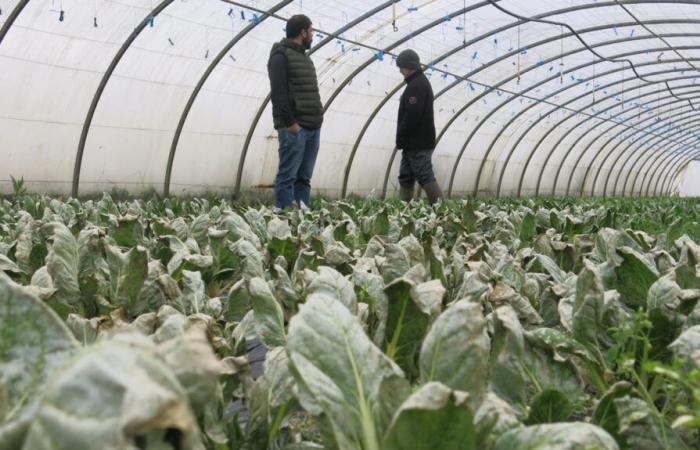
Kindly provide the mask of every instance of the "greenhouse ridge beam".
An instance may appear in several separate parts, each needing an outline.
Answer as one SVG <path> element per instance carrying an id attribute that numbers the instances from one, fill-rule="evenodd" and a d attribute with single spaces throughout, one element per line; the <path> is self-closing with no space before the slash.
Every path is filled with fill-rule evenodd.
<path id="1" fill-rule="evenodd" d="M 278 11 L 292 2 L 294 0 L 282 0 L 267 11 L 263 11 L 260 20 L 253 22 L 248 25 L 233 37 L 222 49 L 212 61 L 200 78 L 189 98 L 181 114 L 171 145 L 167 162 L 163 190 L 163 195 L 168 196 L 169 194 L 172 171 L 175 155 L 181 134 L 192 107 L 201 90 L 211 74 L 228 52 L 243 38 L 260 24 L 264 22 L 267 18 L 271 17 Z"/>
<path id="2" fill-rule="evenodd" d="M 0 45 L 12 26 L 23 10 L 29 2 L 29 0 L 20 0 L 15 6 L 9 15 L 7 19 L 0 28 Z"/>
<path id="3" fill-rule="evenodd" d="M 84 122 L 75 159 L 75 165 L 73 174 L 72 189 L 72 196 L 77 198 L 79 191 L 80 173 L 84 151 L 88 135 L 97 106 L 111 76 L 119 63 L 131 45 L 149 23 L 151 19 L 157 16 L 171 4 L 175 0 L 163 0 L 146 16 L 132 32 L 124 42 L 117 53 L 112 60 L 107 70 L 104 74 L 94 95 Z"/>
<path id="4" fill-rule="evenodd" d="M 269 93 L 259 108 L 248 131 L 241 153 L 234 188 L 234 198 L 239 195 L 243 171 L 244 166 L 248 151 L 255 129 L 260 119 L 271 99 L 271 93 Z M 401 0 L 390 0 L 380 5 L 374 9 L 362 15 L 330 34 L 315 46 L 308 52 L 309 57 L 311 55 L 329 43 L 340 37 L 341 34 L 392 5 L 399 2 Z"/>

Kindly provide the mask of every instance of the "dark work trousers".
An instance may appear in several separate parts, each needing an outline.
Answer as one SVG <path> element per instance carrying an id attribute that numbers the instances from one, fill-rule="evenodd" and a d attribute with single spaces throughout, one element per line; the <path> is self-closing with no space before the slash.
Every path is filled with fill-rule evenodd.
<path id="1" fill-rule="evenodd" d="M 422 150 L 402 151 L 402 157 L 399 174 L 399 182 L 401 186 L 408 187 L 413 187 L 416 181 L 422 186 L 436 181 L 431 160 L 434 149 Z"/>

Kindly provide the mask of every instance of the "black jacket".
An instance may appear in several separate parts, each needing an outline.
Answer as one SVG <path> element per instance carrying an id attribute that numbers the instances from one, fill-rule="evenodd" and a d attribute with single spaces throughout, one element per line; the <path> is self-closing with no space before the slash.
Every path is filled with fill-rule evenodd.
<path id="1" fill-rule="evenodd" d="M 436 137 L 433 106 L 434 96 L 431 84 L 423 72 L 418 71 L 406 79 L 407 86 L 401 98 L 398 115 L 398 123 L 396 141 L 397 148 L 407 151 L 418 150 L 431 150 L 435 148 L 436 142 Z"/>

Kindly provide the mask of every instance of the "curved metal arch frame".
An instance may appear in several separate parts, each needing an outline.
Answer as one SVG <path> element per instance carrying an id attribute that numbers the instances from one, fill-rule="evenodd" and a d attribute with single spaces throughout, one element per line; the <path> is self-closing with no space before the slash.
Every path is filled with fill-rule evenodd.
<path id="1" fill-rule="evenodd" d="M 513 96 L 503 102 L 497 107 L 490 111 L 480 122 L 472 132 L 462 148 L 453 168 L 447 195 L 451 195 L 454 180 L 459 163 L 464 152 L 480 127 L 490 119 L 497 111 L 506 106 L 519 96 Z M 463 107 L 449 120 L 446 126 L 442 131 L 440 137 L 445 133 L 448 127 L 474 103 L 493 91 L 493 89 L 478 96 Z M 563 74 L 568 74 L 574 71 L 606 61 L 600 60 L 595 61 L 586 63 L 567 70 Z M 560 77 L 557 75 L 529 87 L 520 93 L 520 95 L 556 79 Z M 542 102 L 533 102 L 511 119 L 511 123 L 516 119 L 532 108 L 542 104 Z M 580 85 L 580 82 L 576 82 L 548 95 L 545 99 L 558 95 L 566 90 Z M 584 82 L 603 76 L 624 70 L 618 68 L 586 79 Z M 614 58 L 644 53 L 653 49 L 646 49 L 641 51 L 629 52 L 613 56 Z M 480 177 L 477 178 L 475 185 L 473 196 L 477 194 Z M 488 152 L 482 160 L 481 172 L 485 163 Z M 599 120 L 609 121 L 609 119 L 601 118 Z M 644 38 L 648 39 L 653 37 L 642 37 L 636 39 Z"/>
<path id="2" fill-rule="evenodd" d="M 615 97 L 619 94 L 615 93 L 575 111 L 555 125 L 553 125 L 537 144 L 529 154 L 526 163 L 520 175 L 518 187 L 518 195 L 520 197 L 525 174 L 532 158 L 542 143 L 551 133 L 565 122 L 597 104 Z M 518 140 L 512 147 L 501 170 L 497 190 L 497 196 L 500 196 L 502 182 L 510 159 L 521 142 L 528 133 L 532 130 L 546 117 L 558 111 L 567 105 L 583 98 L 591 94 L 585 94 L 570 100 L 546 113 L 543 113 L 541 117 L 533 122 L 526 131 L 522 133 Z M 619 105 L 613 105 L 592 115 L 572 127 L 562 137 L 566 137 L 579 127 L 593 118 L 597 118 L 612 109 L 619 107 Z M 631 77 L 626 79 L 614 81 L 591 92 L 597 92 L 628 81 L 636 79 L 636 77 Z M 609 71 L 595 77 L 606 76 L 611 74 L 626 71 L 622 68 Z M 492 141 L 493 146 L 510 124 L 507 124 L 501 132 Z M 678 71 L 672 68 L 672 70 L 656 72 L 648 75 L 656 75 L 664 73 L 672 73 Z M 549 160 L 548 157 L 540 170 L 539 180 Z M 573 87 L 579 86 L 581 83 L 593 80 L 595 78 L 589 78 L 570 86 Z M 653 65 L 664 64 L 665 62 L 655 61 L 644 65 Z M 534 104 L 527 108 L 523 112 L 538 105 Z M 556 147 L 553 145 L 550 155 Z M 646 86 L 652 85 L 652 83 L 647 83 Z M 635 98 L 628 99 L 628 101 L 637 99 Z M 660 81 L 657 83 L 664 83 L 664 81 Z"/>
<path id="3" fill-rule="evenodd" d="M 683 142 L 670 142 L 668 146 L 663 146 L 663 150 L 658 148 L 659 142 L 651 143 L 654 139 L 654 137 L 649 138 L 639 145 L 634 145 L 646 137 L 645 135 L 638 136 L 633 134 L 626 139 L 633 139 L 618 153 L 618 157 L 613 161 L 608 170 L 608 175 L 605 179 L 602 193 L 604 198 L 608 196 L 608 188 L 610 180 L 615 172 L 615 168 L 620 158 L 629 151 L 630 155 L 624 162 L 631 162 L 631 155 L 638 152 L 651 155 L 655 153 L 665 153 L 669 147 L 683 144 Z M 687 125 L 695 122 L 686 123 L 689 113 L 692 120 L 692 115 L 693 111 L 684 110 L 673 117 L 668 117 L 657 129 L 669 128 L 668 120 L 673 118 L 675 123 Z M 670 136 L 681 136 L 688 131 L 673 129 L 663 133 L 670 133 Z M 624 171 L 625 163 L 617 171 L 616 179 L 618 182 Z M 629 173 L 633 172 L 638 165 L 638 160 L 635 164 L 634 160 L 630 166 Z M 625 141 L 620 141 L 609 153 L 613 153 Z M 605 161 L 599 167 L 599 173 L 603 173 Z M 598 183 L 598 178 L 596 178 L 592 187 L 594 190 Z M 616 196 L 616 185 L 613 186 L 612 196 Z"/>
<path id="4" fill-rule="evenodd" d="M 581 161 L 593 144 L 604 135 L 619 125 L 620 124 L 615 124 L 607 129 L 591 140 L 586 148 L 579 155 L 572 169 L 572 175 L 567 183 L 566 196 L 569 196 L 571 191 L 571 184 L 573 180 L 573 175 L 576 171 Z M 555 193 L 560 174 L 566 160 L 571 152 L 586 135 L 587 134 L 582 134 L 569 148 L 563 158 L 561 163 L 558 167 L 557 173 L 554 180 L 552 191 Z M 600 147 L 599 147 L 598 151 L 591 160 L 591 164 L 599 155 L 603 149 L 613 140 L 611 139 Z M 661 106 L 682 102 L 683 103 L 682 107 L 685 107 L 685 102 L 681 100 L 674 100 Z M 653 116 L 652 117 L 648 117 L 644 120 L 637 123 L 641 124 L 645 122 L 645 121 L 654 119 L 659 116 Z M 588 176 L 588 170 L 590 170 L 590 165 L 584 177 L 584 181 Z M 665 97 L 670 99 L 670 96 Z M 582 195 L 582 190 L 579 194 Z"/>
<path id="5" fill-rule="evenodd" d="M 479 173 L 477 177 L 477 181 L 475 184 L 474 195 L 477 195 L 481 175 L 488 155 L 486 155 L 481 161 Z M 450 182 L 450 187 L 448 191 L 451 195 L 453 181 L 456 174 L 456 170 L 460 160 L 463 154 L 463 150 L 455 164 Z M 499 109 L 507 104 L 507 102 L 498 107 Z M 657 38 L 654 36 L 648 36 L 645 38 Z M 487 120 L 482 120 L 482 123 L 479 124 L 482 125 Z M 493 114 L 489 113 L 490 118 Z M 617 56 L 612 58 L 619 58 Z M 626 40 L 631 40 L 630 38 Z M 662 50 L 666 50 L 665 48 Z"/>
<path id="6" fill-rule="evenodd" d="M 442 18 L 431 22 L 423 26 L 417 30 L 399 39 L 383 49 L 383 53 L 388 53 L 397 47 L 423 33 L 428 30 L 443 24 L 447 18 L 453 18 L 477 9 L 484 7 L 490 7 L 492 3 L 486 0 L 446 15 Z M 373 57 L 368 59 L 343 80 L 333 92 L 324 105 L 324 113 L 328 111 L 334 100 L 338 97 L 345 87 L 349 85 L 355 77 L 363 72 L 368 67 L 378 59 Z M 242 153 L 242 157 L 240 161 L 234 188 L 235 195 L 239 194 L 245 158 L 250 144 L 247 137 L 246 141 L 249 146 L 244 146 Z M 262 106 L 255 118 L 249 130 L 250 139 L 257 126 L 265 107 Z"/>
<path id="7" fill-rule="evenodd" d="M 632 137 L 639 132 L 638 127 L 648 121 L 655 120 L 658 116 L 645 116 L 645 118 L 638 121 L 630 128 L 625 127 L 615 135 L 611 137 L 603 144 L 599 147 L 591 162 L 595 160 L 608 146 L 612 142 L 624 133 L 630 131 L 629 137 Z M 588 144 L 580 155 L 575 168 L 582 158 L 595 143 L 608 133 L 617 127 L 622 125 L 619 123 L 614 123 L 594 138 L 590 140 Z M 683 109 L 687 106 L 684 100 L 679 100 L 675 99 L 661 105 L 657 105 L 658 108 L 677 103 L 682 103 L 682 105 L 674 109 Z M 571 145 L 567 153 L 571 152 L 588 133 L 582 133 Z M 658 98 L 640 105 L 645 106 L 656 103 L 662 100 L 673 98 L 669 95 L 662 98 Z M 623 114 L 627 113 L 636 108 L 628 108 L 614 117 L 618 117 Z M 667 90 L 664 89 L 646 94 L 653 95 Z M 567 188 L 567 196 L 570 189 L 572 178 L 570 178 Z M 556 190 L 556 181 L 558 181 L 558 175 L 552 187 L 554 193 Z M 584 181 L 588 178 L 588 170 L 584 177 Z M 559 165 L 558 174 L 563 166 Z M 611 149 L 608 153 L 613 152 Z M 562 160 L 565 161 L 566 157 Z"/>
<path id="8" fill-rule="evenodd" d="M 12 26 L 23 10 L 29 2 L 29 0 L 20 0 L 15 6 L 9 15 L 7 19 L 0 28 L 0 45 Z"/>
<path id="9" fill-rule="evenodd" d="M 700 140 L 697 139 L 697 138 L 691 137 L 684 141 L 683 145 L 684 147 L 687 143 L 692 142 L 694 143 L 693 148 L 697 148 L 697 144 Z M 649 179 L 649 183 L 647 185 L 647 191 L 651 188 L 652 182 L 656 179 L 653 177 Z M 629 193 L 630 195 L 634 195 L 633 188 L 634 190 L 634 182 L 632 185 L 632 189 Z M 643 190 L 646 179 L 642 182 L 640 193 L 641 196 L 641 190 Z M 675 150 L 671 150 L 671 153 L 675 154 L 681 149 L 673 149 Z M 689 150 L 692 151 L 692 149 L 687 149 L 683 150 L 680 150 L 684 153 Z M 626 197 L 626 191 L 622 191 L 623 197 Z M 654 186 L 658 186 L 658 182 L 654 184 L 656 185 Z M 637 179 L 635 177 L 635 183 Z M 668 151 L 663 151 L 666 152 Z"/>
<path id="10" fill-rule="evenodd" d="M 278 3 L 262 14 L 259 20 L 251 23 L 239 32 L 227 43 L 212 61 L 200 78 L 189 98 L 183 110 L 175 131 L 169 152 L 166 168 L 163 190 L 163 196 L 169 196 L 172 172 L 176 152 L 183 129 L 190 112 L 198 96 L 209 77 L 218 66 L 221 61 L 232 48 L 259 25 L 264 22 L 272 15 L 286 6 L 290 4 L 294 0 L 283 0 Z"/>
<path id="11" fill-rule="evenodd" d="M 568 132 L 563 134 L 556 143 L 552 145 L 543 163 L 537 178 L 537 182 L 535 192 L 535 196 L 538 196 L 540 191 L 544 171 L 554 153 L 555 149 L 568 137 L 575 128 L 571 128 Z M 528 156 L 528 161 L 524 167 L 522 172 L 518 189 L 518 196 L 521 192 L 524 175 L 527 172 L 529 160 L 537 150 L 542 142 L 538 142 L 538 145 L 532 150 L 531 155 Z M 576 126 L 578 127 L 591 120 L 594 116 L 593 115 Z M 571 118 L 575 117 L 575 115 L 571 115 L 560 122 L 557 126 L 558 126 Z M 659 64 L 658 63 L 652 63 L 638 64 L 638 67 L 643 67 L 641 66 Z M 556 189 L 556 181 L 553 188 L 553 193 Z M 616 124 L 607 129 L 609 130 L 618 125 Z M 644 86 L 650 86 L 653 84 L 649 83 Z M 547 132 L 547 136 L 550 134 L 551 130 Z"/>
<path id="12" fill-rule="evenodd" d="M 603 149 L 614 139 L 620 136 L 623 132 L 620 132 L 603 145 L 605 146 L 600 147 L 589 163 L 584 178 L 584 183 L 581 190 L 585 190 L 585 182 L 588 178 L 590 170 L 594 165 L 594 163 L 599 156 L 603 153 Z M 593 189 L 597 186 L 597 181 L 605 164 L 619 145 L 619 143 L 612 150 L 606 153 L 602 163 L 598 166 L 598 170 L 593 181 Z M 601 138 L 603 134 L 601 134 L 593 141 L 589 145 L 579 157 L 572 173 L 574 173 L 583 156 L 590 148 L 593 142 L 594 142 Z M 686 99 L 681 99 L 669 104 L 681 103 L 685 106 Z M 672 98 L 672 95 L 661 96 L 660 99 Z M 664 92 L 667 90 L 661 90 L 650 94 L 652 95 L 656 93 Z M 689 78 L 693 79 L 696 77 L 681 77 L 677 79 Z M 692 87 L 695 85 L 686 85 L 681 88 Z M 606 195 L 607 189 L 607 183 L 603 194 Z M 675 81 L 676 79 L 669 79 L 669 81 Z M 630 137 L 635 135 L 638 133 L 634 133 Z M 591 196 L 595 193 L 592 191 Z M 579 194 L 582 195 L 583 191 Z"/>
<path id="13" fill-rule="evenodd" d="M 619 167 L 611 193 L 613 197 L 618 196 L 618 186 L 626 167 L 629 163 L 629 166 L 621 186 L 621 196 L 625 196 L 626 189 L 629 183 L 629 177 L 634 172 L 637 167 L 641 170 L 646 162 L 653 156 L 655 146 L 657 152 L 663 154 L 669 150 L 667 145 L 662 149 L 657 147 L 661 144 L 657 142 L 646 148 L 642 146 L 632 149 L 631 154 L 639 152 L 637 161 L 632 160 L 631 156 L 625 159 Z M 603 196 L 607 196 L 607 190 L 608 182 L 615 172 L 615 168 L 623 154 L 630 150 L 631 146 L 629 145 L 621 151 L 617 159 L 612 164 L 609 171 L 610 176 L 608 178 L 603 192 Z M 685 120 L 687 114 L 693 114 L 693 110 L 681 113 L 682 118 L 674 119 L 675 124 Z M 668 127 L 669 123 L 664 123 L 661 127 Z M 646 157 L 643 163 L 641 159 Z"/>
<path id="14" fill-rule="evenodd" d="M 561 170 L 564 166 L 564 164 L 575 147 L 584 136 L 583 134 L 579 139 L 570 146 L 560 163 L 553 183 L 552 192 L 555 192 L 561 172 Z M 573 166 L 572 174 L 576 172 L 581 161 L 595 141 L 596 141 L 602 137 L 601 135 L 606 133 L 617 125 L 613 126 L 591 141 L 584 151 L 579 154 Z M 571 191 L 571 183 L 574 179 L 570 177 L 567 183 L 566 195 L 569 196 Z M 601 150 L 600 148 L 591 161 L 594 161 L 599 155 Z M 586 179 L 588 175 L 586 174 Z M 607 146 L 606 142 L 605 146 Z"/>
<path id="15" fill-rule="evenodd" d="M 665 190 L 662 183 L 662 190 L 666 195 L 670 195 L 673 187 L 673 181 L 677 179 L 684 167 L 690 162 L 700 156 L 700 151 L 698 151 L 690 154 L 679 160 L 674 171 L 672 168 L 667 174 L 666 177 L 668 179 L 667 183 Z M 654 189 L 658 191 L 658 181 Z"/>
<path id="16" fill-rule="evenodd" d="M 510 126 L 516 119 L 522 116 L 530 110 L 541 105 L 541 102 L 532 102 L 517 114 L 509 123 L 505 124 L 493 139 L 482 159 L 479 170 L 474 185 L 473 196 L 477 195 L 484 168 L 491 151 L 500 137 Z M 460 158 L 473 138 L 479 128 L 484 124 L 498 111 L 511 102 L 515 98 L 510 98 L 489 112 L 480 122 L 464 144 L 460 152 Z M 545 100 L 558 95 L 562 92 L 579 86 L 594 79 L 624 70 L 617 68 L 601 74 L 578 81 L 563 88 L 549 94 L 543 99 Z M 512 148 L 516 148 L 519 143 L 525 136 L 541 119 L 546 117 L 557 111 L 563 107 L 580 99 L 588 97 L 591 93 L 586 93 L 572 99 L 563 104 L 557 106 L 532 124 L 520 137 L 517 143 Z M 451 195 L 453 183 L 459 163 L 458 159 L 453 168 L 449 192 Z M 559 78 L 559 75 L 549 78 L 538 84 L 529 87 L 528 90 L 538 87 L 555 79 Z M 598 60 L 571 69 L 564 74 L 604 61 Z M 612 120 L 600 117 L 601 111 L 592 115 L 586 114 L 591 118 L 596 118 L 605 122 L 608 122 Z M 594 93 L 619 83 L 619 82 L 594 89 Z M 636 54 L 645 53 L 647 50 L 630 53 Z M 613 95 L 602 100 L 603 101 L 615 96 Z M 580 114 L 582 109 L 575 112 Z M 600 101 L 596 101 L 594 104 L 600 103 Z"/>
<path id="17" fill-rule="evenodd" d="M 666 183 L 668 178 L 673 171 L 673 166 L 677 164 L 681 164 L 682 166 L 684 160 L 686 160 L 686 156 L 690 157 L 688 161 L 695 158 L 700 154 L 700 150 L 693 150 L 689 152 L 682 152 L 684 153 L 677 158 L 679 159 L 669 161 L 667 165 L 662 169 L 662 173 L 666 170 L 666 174 L 664 180 L 661 184 L 661 190 Z M 656 193 L 659 189 L 659 182 L 662 177 L 658 177 L 656 182 L 654 186 L 654 190 Z M 649 184 L 646 191 L 647 195 L 648 195 L 650 184 Z M 655 174 L 659 169 L 658 167 L 655 171 Z"/>
<path id="18" fill-rule="evenodd" d="M 583 196 L 586 183 L 596 160 L 602 155 L 605 155 L 603 161 L 599 166 L 593 181 L 593 189 L 595 189 L 599 175 L 607 160 L 624 141 L 619 141 L 612 149 L 605 151 L 610 144 L 621 136 L 630 128 L 624 128 L 616 134 L 611 137 L 602 145 L 598 147 L 593 157 L 588 163 L 586 169 L 579 191 L 579 196 Z M 615 128 L 618 124 L 605 131 L 600 133 L 593 139 L 589 143 L 583 151 L 579 155 L 572 171 L 573 176 L 583 158 L 598 140 Z M 666 106 L 681 103 L 678 107 L 672 110 L 683 109 L 687 107 L 686 101 L 675 99 L 661 106 Z M 637 122 L 639 124 L 655 119 L 659 116 L 651 116 Z M 567 192 L 570 192 L 571 182 L 574 180 L 572 176 L 567 185 Z M 652 95 L 667 91 L 666 89 L 662 89 L 648 94 Z M 663 99 L 676 98 L 669 95 L 657 99 L 657 101 Z M 626 139 L 634 137 L 638 132 L 633 131 Z M 634 125 L 636 130 L 638 125 Z M 669 120 L 666 117 L 664 121 Z M 685 114 L 685 111 L 680 112 Z"/>
<path id="19" fill-rule="evenodd" d="M 573 32 L 558 36 L 554 36 L 514 50 L 486 63 L 461 77 L 435 95 L 435 101 L 451 89 L 468 80 L 468 78 L 496 64 L 515 56 L 526 49 L 531 49 L 573 36 Z M 342 198 L 346 195 L 349 176 L 356 152 L 368 128 L 381 110 L 396 93 L 400 90 L 404 83 L 400 83 L 386 95 L 382 101 L 377 105 L 364 124 L 353 146 L 345 171 L 342 190 Z M 581 34 L 615 28 L 619 28 L 640 25 L 636 22 L 624 22 L 626 23 L 608 24 L 580 30 L 577 32 Z M 456 48 L 457 52 L 477 42 L 492 36 L 495 32 L 491 32 L 473 39 L 462 46 Z M 653 24 L 682 23 L 700 23 L 700 20 L 674 20 L 670 21 L 654 20 L 646 23 Z M 455 53 L 454 49 L 442 55 L 428 65 L 437 64 Z M 517 73 L 491 89 L 495 89 L 517 78 Z M 521 75 L 530 71 L 535 70 L 543 64 L 538 64 L 520 71 Z M 569 56 L 576 53 L 586 51 L 583 46 L 578 49 L 567 52 L 563 56 Z M 544 61 L 543 65 L 557 60 L 563 55 L 558 55 Z M 619 42 L 627 42 L 629 39 L 618 39 L 602 45 L 608 45 Z M 440 141 L 446 129 L 444 127 L 436 142 Z M 592 47 L 596 47 L 602 44 L 597 43 Z M 502 27 L 511 28 L 512 26 Z"/>
<path id="20" fill-rule="evenodd" d="M 692 149 L 687 149 L 679 154 L 672 155 L 676 157 L 670 160 L 662 172 L 662 176 L 657 177 L 655 182 L 653 191 L 655 196 L 659 191 L 659 187 L 661 187 L 661 192 L 666 191 L 665 185 L 669 188 L 671 187 L 667 184 L 673 182 L 674 177 L 669 178 L 674 171 L 674 167 L 678 167 L 673 161 L 681 165 L 685 158 L 690 157 L 691 159 L 696 157 L 692 155 L 700 155 L 700 150 Z M 646 195 L 648 195 L 652 185 L 651 179 L 646 188 Z M 645 190 L 643 183 L 640 187 L 640 196 L 641 194 L 641 190 Z M 661 182 L 661 186 L 659 186 L 659 182 Z"/>
<path id="21" fill-rule="evenodd" d="M 540 139 L 529 153 L 519 178 L 517 196 L 521 195 L 525 175 L 532 159 L 544 141 L 557 129 L 570 119 L 574 119 L 584 111 L 600 103 L 605 102 L 618 96 L 618 93 L 613 93 L 581 108 L 567 116 L 551 127 Z M 500 196 L 503 178 L 510 160 L 515 151 L 526 135 L 538 125 L 545 117 L 558 111 L 569 104 L 591 95 L 587 93 L 570 100 L 549 112 L 533 122 L 526 131 L 522 133 L 518 140 L 512 147 L 501 170 L 497 187 L 497 196 Z M 592 115 L 573 126 L 565 133 L 556 144 L 552 146 L 547 158 L 540 171 L 539 181 L 549 158 L 560 142 L 581 126 L 591 120 L 619 106 L 615 104 Z M 603 91 L 609 88 L 628 81 L 636 79 L 636 77 L 632 77 L 625 79 L 616 81 L 600 87 L 593 90 L 593 92 Z M 675 68 L 670 70 L 653 72 L 647 75 L 657 75 L 676 72 Z M 603 74 L 605 76 L 623 71 L 625 69 L 617 69 Z M 646 65 L 654 65 L 663 64 L 662 62 L 647 63 Z M 645 96 L 628 99 L 629 102 Z M 620 115 L 619 114 L 609 119 L 613 120 Z M 590 81 L 593 78 L 590 78 L 581 82 Z M 649 83 L 644 86 L 650 86 L 653 84 Z M 576 86 L 580 86 L 580 81 Z M 500 137 L 500 133 L 495 140 Z"/>
<path id="22" fill-rule="evenodd" d="M 696 147 L 690 147 L 692 148 L 679 149 L 661 152 L 661 156 L 666 161 L 672 162 L 675 156 L 682 157 L 682 155 L 696 151 Z M 650 155 L 644 163 L 640 165 L 629 192 L 630 196 L 634 196 L 635 187 L 638 181 L 638 176 L 644 168 L 645 165 L 654 162 Z M 660 177 L 656 179 L 656 173 L 658 173 L 658 169 L 654 169 L 654 174 L 649 178 L 649 182 L 647 185 L 647 194 L 653 181 L 656 180 L 654 184 L 656 191 Z M 641 196 L 644 189 L 644 186 L 647 182 L 647 176 L 643 177 L 638 196 Z M 696 136 L 686 137 L 684 141 L 684 147 L 686 142 L 700 141 Z M 626 184 L 622 193 L 625 197 L 626 188 Z M 663 175 L 664 170 L 660 171 Z M 628 172 L 631 174 L 632 170 Z"/>
<path id="23" fill-rule="evenodd" d="M 655 192 L 658 188 L 662 177 L 656 177 L 656 175 L 659 171 L 662 165 L 660 163 L 653 171 L 653 175 L 649 179 L 645 195 L 648 195 L 649 191 L 651 188 L 651 181 L 655 179 L 654 188 Z M 674 156 L 678 156 L 678 160 L 687 154 L 696 152 L 696 148 L 689 148 L 675 155 L 667 156 L 666 159 L 670 165 L 675 160 Z M 637 184 L 638 178 L 645 165 L 653 162 L 653 158 L 649 157 L 645 164 L 641 166 L 634 179 L 631 188 L 630 194 L 634 195 L 634 188 Z M 641 196 L 646 182 L 648 174 L 645 174 L 640 185 L 639 195 Z M 662 175 L 668 166 L 661 170 Z"/>
<path id="24" fill-rule="evenodd" d="M 122 45 L 111 61 L 96 90 L 92 100 L 85 120 L 83 124 L 75 160 L 72 183 L 72 197 L 78 197 L 79 191 L 80 176 L 85 147 L 93 118 L 102 95 L 115 69 L 132 44 L 149 23 L 152 18 L 156 17 L 170 5 L 175 0 L 163 0 L 137 25 Z"/>
<path id="25" fill-rule="evenodd" d="M 681 136 L 682 140 L 677 144 L 671 145 L 667 144 L 658 149 L 658 153 L 663 157 L 670 155 L 674 155 L 695 149 L 700 139 L 693 137 L 687 137 L 683 138 L 683 134 L 688 130 L 677 130 L 673 133 L 677 136 Z M 698 119 L 691 116 L 683 119 L 684 126 L 696 125 L 691 129 L 698 129 L 697 125 L 699 121 Z M 689 149 L 686 147 L 691 143 L 693 143 L 693 147 Z M 650 183 L 656 178 L 652 177 L 649 179 Z M 626 185 L 622 193 L 625 196 Z M 629 195 L 635 195 L 632 190 Z M 640 170 L 644 167 L 641 164 Z M 646 184 L 646 179 L 642 181 Z M 639 195 L 641 196 L 641 191 Z"/>
<path id="26" fill-rule="evenodd" d="M 622 178 L 622 175 L 625 171 L 625 167 L 631 162 L 629 165 L 629 169 L 626 174 L 622 186 L 621 195 L 625 196 L 631 175 L 638 166 L 638 170 L 642 170 L 644 166 L 652 157 L 654 153 L 651 148 L 648 148 L 640 152 L 636 161 L 632 160 L 631 157 L 627 158 L 621 165 L 612 190 L 612 196 L 617 196 L 619 182 Z M 637 177 L 635 176 L 632 186 L 636 185 Z M 616 161 L 611 167 L 611 173 L 616 164 Z M 691 110 L 691 114 L 695 111 Z M 665 121 L 669 121 L 667 117 Z M 633 190 L 632 188 L 631 194 L 633 194 Z"/>
<path id="27" fill-rule="evenodd" d="M 700 154 L 700 150 L 693 148 L 691 148 L 679 153 L 667 155 L 664 161 L 657 166 L 653 171 L 653 175 L 649 180 L 646 191 L 646 195 L 648 195 L 651 185 L 652 180 L 656 179 L 654 186 L 654 192 L 657 192 L 659 188 L 659 183 L 661 180 L 661 189 L 667 183 L 669 175 L 673 172 L 674 165 L 682 161 L 686 155 Z M 645 176 L 640 187 L 640 196 L 646 181 L 646 176 Z M 636 177 L 632 187 L 632 192 L 636 184 Z M 660 173 L 660 176 L 657 177 L 656 173 Z"/>
<path id="28" fill-rule="evenodd" d="M 256 128 L 267 106 L 271 100 L 271 93 L 268 94 L 261 104 L 256 113 L 246 136 L 239 161 L 234 188 L 233 197 L 236 198 L 240 193 L 243 170 L 248 151 Z M 329 35 L 310 50 L 307 54 L 310 56 L 334 40 L 341 34 L 370 17 L 380 12 L 389 6 L 399 2 L 401 0 L 390 0 L 369 11 L 340 28 L 333 33 Z"/>
<path id="29" fill-rule="evenodd" d="M 599 166 L 593 181 L 594 189 L 597 184 L 598 179 L 601 174 L 605 164 L 622 142 L 622 141 L 606 153 L 603 160 Z M 603 149 L 608 145 L 608 143 L 617 138 L 625 131 L 623 130 L 608 141 L 604 146 L 600 147 L 594 156 L 591 160 L 585 176 L 584 181 L 588 179 L 589 171 L 598 157 L 603 153 Z M 622 151 L 611 167 L 610 171 L 607 173 L 610 173 L 619 158 L 625 152 Z M 653 95 L 662 92 L 667 92 L 667 90 L 663 89 L 655 92 L 647 93 L 647 95 Z M 682 99 L 672 103 L 681 103 L 685 106 L 686 99 Z M 674 97 L 671 95 L 660 96 L 659 100 Z M 604 197 L 607 193 L 607 186 L 608 178 L 603 192 Z M 628 138 L 635 136 L 640 132 L 633 132 Z M 673 79 L 669 79 L 669 81 L 675 81 L 679 79 L 687 78 L 686 76 L 681 78 Z M 634 111 L 635 107 L 629 109 L 629 111 Z M 692 87 L 693 85 L 682 86 L 685 87 Z M 590 147 L 590 144 L 585 151 L 587 152 Z M 602 138 L 602 134 L 596 139 Z M 590 195 L 594 195 L 593 191 Z M 645 130 L 639 130 L 642 132 Z M 618 114 L 619 116 L 623 114 Z"/>
<path id="30" fill-rule="evenodd" d="M 555 150 L 571 133 L 572 129 L 568 132 L 563 134 L 557 142 L 553 145 L 544 161 L 543 165 L 539 173 L 535 192 L 535 196 L 539 195 L 544 172 L 544 169 L 549 162 Z M 563 166 L 561 164 L 557 169 L 557 176 L 553 179 L 552 190 L 552 195 L 555 195 L 558 180 L 560 172 Z M 582 133 L 574 142 L 567 153 L 568 154 L 586 135 L 586 133 Z M 618 126 L 619 124 L 615 123 L 605 130 L 604 134 Z M 649 103 L 638 106 L 641 107 L 646 105 Z M 650 87 L 650 84 L 645 85 Z M 579 126 L 583 124 L 582 122 Z"/>

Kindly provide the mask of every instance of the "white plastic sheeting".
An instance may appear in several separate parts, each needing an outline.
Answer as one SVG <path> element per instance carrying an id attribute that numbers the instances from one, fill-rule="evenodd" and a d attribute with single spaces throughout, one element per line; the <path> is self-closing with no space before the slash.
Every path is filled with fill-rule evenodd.
<path id="1" fill-rule="evenodd" d="M 394 143 L 395 120 L 402 80 L 393 59 L 402 49 L 413 48 L 421 55 L 436 94 L 436 124 L 440 139 L 433 158 L 438 179 L 451 194 L 526 195 L 664 195 L 679 191 L 682 169 L 700 152 L 698 130 L 700 47 L 700 0 L 672 1 L 626 0 L 493 0 L 285 0 L 171 0 L 155 18 L 150 16 L 163 0 L 0 0 L 0 28 L 17 12 L 0 45 L 0 191 L 11 191 L 10 176 L 22 177 L 32 191 L 89 194 L 120 187 L 136 194 L 150 190 L 175 194 L 270 189 L 277 166 L 277 141 L 271 118 L 266 62 L 272 44 L 283 37 L 284 20 L 297 12 L 309 15 L 319 31 L 315 45 L 339 29 L 349 28 L 313 52 L 323 99 L 328 106 L 313 188 L 328 196 L 381 194 Z M 129 35 L 144 20 L 149 22 L 117 62 L 96 105 L 81 158 L 77 158 L 81 132 L 102 79 Z M 390 168 L 388 194 L 395 192 L 398 156 Z M 568 24 L 579 36 L 562 26 L 528 20 L 533 18 Z M 165 182 L 171 150 L 173 158 L 169 185 Z M 175 146 L 176 129 L 182 119 L 183 127 Z M 264 12 L 281 6 L 272 17 Z M 191 110 L 182 116 L 192 96 Z"/>

